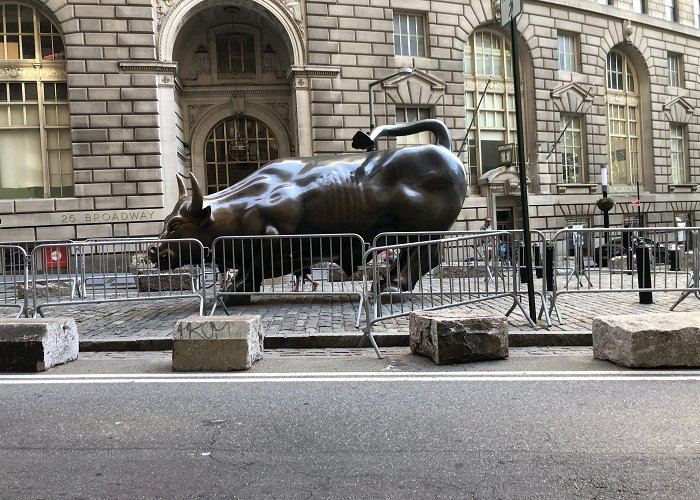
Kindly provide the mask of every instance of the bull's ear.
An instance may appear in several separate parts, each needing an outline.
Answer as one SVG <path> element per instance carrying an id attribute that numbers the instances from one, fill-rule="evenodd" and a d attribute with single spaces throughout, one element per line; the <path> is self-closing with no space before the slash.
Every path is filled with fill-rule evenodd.
<path id="1" fill-rule="evenodd" d="M 208 225 L 213 222 L 212 215 L 212 211 L 211 206 L 206 206 L 208 207 L 203 208 L 201 212 L 200 227 L 204 227 Z"/>
<path id="2" fill-rule="evenodd" d="M 187 196 L 187 189 L 185 183 L 185 177 L 181 174 L 178 172 L 176 175 L 178 185 L 179 195 L 178 194 L 179 199 L 181 199 Z"/>
<path id="3" fill-rule="evenodd" d="M 202 210 L 203 204 L 203 197 L 201 189 L 199 184 L 196 178 L 191 171 L 189 174 L 192 186 L 192 196 L 191 207 L 190 209 L 193 217 L 197 217 Z"/>

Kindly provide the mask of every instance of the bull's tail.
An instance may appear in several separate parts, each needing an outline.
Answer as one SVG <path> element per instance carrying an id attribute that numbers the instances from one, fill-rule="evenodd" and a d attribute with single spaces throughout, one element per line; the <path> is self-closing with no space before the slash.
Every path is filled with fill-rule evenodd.
<path id="1" fill-rule="evenodd" d="M 427 119 L 419 121 L 400 125 L 386 125 L 378 127 L 372 130 L 369 136 L 362 132 L 358 132 L 353 139 L 353 148 L 358 149 L 373 150 L 377 139 L 383 137 L 390 137 L 405 136 L 427 131 L 432 132 L 436 138 L 437 144 L 452 152 L 452 144 L 451 135 L 446 125 L 441 121 L 434 119 Z"/>

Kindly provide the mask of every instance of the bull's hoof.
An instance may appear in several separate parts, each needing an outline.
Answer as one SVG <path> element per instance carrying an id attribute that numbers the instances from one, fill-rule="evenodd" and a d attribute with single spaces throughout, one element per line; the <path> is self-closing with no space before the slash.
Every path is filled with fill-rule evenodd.
<path id="1" fill-rule="evenodd" d="M 251 302 L 251 295 L 227 295 L 223 297 L 223 301 L 224 305 L 229 306 L 234 306 L 249 305 Z"/>
<path id="2" fill-rule="evenodd" d="M 400 288 L 396 286 L 386 286 L 381 289 L 379 297 L 381 304 L 400 303 L 402 302 L 404 297 Z"/>

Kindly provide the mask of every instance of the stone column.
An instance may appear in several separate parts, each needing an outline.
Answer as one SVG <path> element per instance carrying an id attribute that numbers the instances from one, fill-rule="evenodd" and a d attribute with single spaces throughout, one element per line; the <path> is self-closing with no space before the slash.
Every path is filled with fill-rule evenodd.
<path id="1" fill-rule="evenodd" d="M 297 134 L 296 141 L 297 147 L 296 156 L 313 156 L 312 139 L 311 107 L 310 88 L 310 80 L 306 71 L 298 68 L 291 68 L 287 75 L 290 81 L 291 88 L 297 127 Z"/>

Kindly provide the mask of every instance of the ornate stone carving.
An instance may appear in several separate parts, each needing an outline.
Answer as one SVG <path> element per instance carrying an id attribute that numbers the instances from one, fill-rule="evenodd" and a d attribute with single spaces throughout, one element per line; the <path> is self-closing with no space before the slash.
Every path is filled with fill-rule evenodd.
<path id="1" fill-rule="evenodd" d="M 187 107 L 188 111 L 188 117 L 189 129 L 192 130 L 200 118 L 206 110 L 212 107 L 211 105 L 191 105 Z"/>
<path id="2" fill-rule="evenodd" d="M 156 0 L 157 24 L 159 28 L 161 27 L 163 18 L 167 15 L 169 11 L 175 3 L 179 2 L 179 0 Z"/>
<path id="3" fill-rule="evenodd" d="M 278 117 L 279 116 L 280 120 L 286 124 L 288 124 L 289 120 L 289 104 L 285 103 L 280 103 L 272 103 L 268 105 Z"/>
<path id="4" fill-rule="evenodd" d="M 623 35 L 626 43 L 631 43 L 631 38 L 633 34 L 634 30 L 634 28 L 630 20 L 624 20 L 623 23 Z"/>
<path id="5" fill-rule="evenodd" d="M 11 65 L 13 66 L 8 66 L 0 67 L 0 75 L 7 77 L 14 78 L 18 78 L 24 70 L 16 65 Z"/>
<path id="6" fill-rule="evenodd" d="M 303 15 L 301 2 L 296 0 L 282 0 L 280 3 L 288 10 L 293 17 L 300 25 L 303 21 Z"/>

